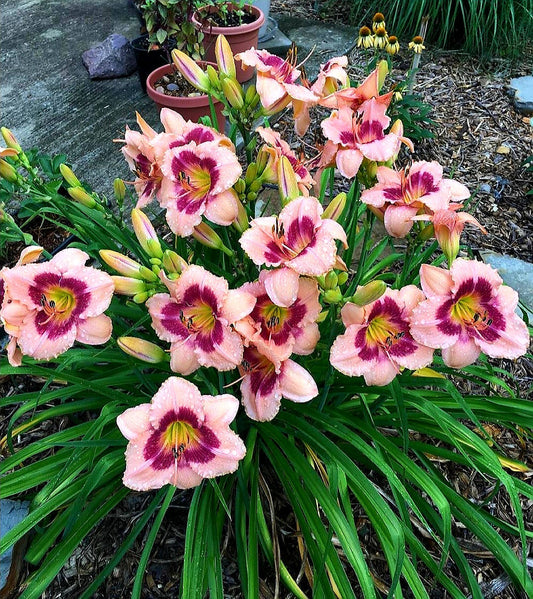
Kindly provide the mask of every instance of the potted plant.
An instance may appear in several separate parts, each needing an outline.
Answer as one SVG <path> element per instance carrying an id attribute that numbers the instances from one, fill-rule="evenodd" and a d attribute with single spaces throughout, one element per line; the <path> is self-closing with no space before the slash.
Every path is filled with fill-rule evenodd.
<path id="1" fill-rule="evenodd" d="M 137 60 L 139 78 L 144 91 L 146 91 L 146 80 L 149 74 L 157 68 L 171 62 L 170 51 L 175 48 L 183 49 L 196 58 L 201 58 L 203 51 L 201 44 L 203 34 L 194 27 L 191 20 L 195 5 L 194 0 L 141 0 L 140 9 L 145 25 L 146 33 L 130 42 Z"/>
<path id="2" fill-rule="evenodd" d="M 265 20 L 264 13 L 256 6 L 249 4 L 244 4 L 244 0 L 233 2 L 226 0 L 212 0 L 199 9 L 192 15 L 192 21 L 197 29 L 203 34 L 203 46 L 205 50 L 206 60 L 213 61 L 215 57 L 214 50 L 216 40 L 219 35 L 224 35 L 230 45 L 233 54 L 243 52 L 253 47 L 257 49 L 259 31 Z M 253 69 L 243 70 L 240 66 L 237 70 L 237 78 L 240 83 L 247 81 L 253 76 Z"/>
<path id="3" fill-rule="evenodd" d="M 198 61 L 197 67 L 198 71 L 195 81 L 200 82 L 200 87 L 195 87 L 183 77 L 173 63 L 163 65 L 150 73 L 146 81 L 148 95 L 156 104 L 159 110 L 165 107 L 170 108 L 181 114 L 185 119 L 196 122 L 203 116 L 211 116 L 212 120 L 214 116 L 211 108 L 209 92 L 211 91 L 211 84 L 207 75 L 202 69 L 210 66 L 215 70 L 216 64 L 203 61 Z M 223 107 L 222 103 L 213 98 L 211 101 L 216 118 L 216 125 L 220 131 L 224 131 L 225 118 L 222 113 Z"/>

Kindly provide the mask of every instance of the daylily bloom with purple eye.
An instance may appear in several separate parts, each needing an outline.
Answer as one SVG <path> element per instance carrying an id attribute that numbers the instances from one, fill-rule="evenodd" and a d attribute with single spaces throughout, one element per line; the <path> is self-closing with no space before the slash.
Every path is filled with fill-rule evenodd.
<path id="1" fill-rule="evenodd" d="M 248 416 L 254 420 L 261 421 L 268 421 L 273 419 L 279 411 L 282 397 L 298 403 L 309 401 L 318 395 L 318 389 L 316 383 L 310 373 L 301 366 L 292 360 L 288 359 L 277 365 L 259 352 L 258 348 L 252 347 L 245 348 L 242 362 L 239 368 L 242 378 L 241 387 L 242 402 Z"/>
<path id="2" fill-rule="evenodd" d="M 336 146 L 335 160 L 337 168 L 345 178 L 353 178 L 357 173 L 364 158 L 378 162 L 386 162 L 398 154 L 402 139 L 394 132 L 384 133 L 390 122 L 390 118 L 385 114 L 386 106 L 372 99 L 359 108 L 357 112 L 345 107 L 333 112 L 331 116 L 322 121 L 322 128 L 325 136 L 328 140 L 327 144 Z M 326 155 L 330 154 L 331 150 L 326 149 Z"/>
<path id="3" fill-rule="evenodd" d="M 231 224 L 238 215 L 238 198 L 232 187 L 241 174 L 242 169 L 234 152 L 214 142 L 209 142 L 198 144 L 191 142 L 186 145 L 173 148 L 167 152 L 161 166 L 164 175 L 160 195 L 160 204 L 166 211 L 166 219 L 172 231 L 177 235 L 184 237 L 192 234 L 194 227 L 202 221 L 202 215 L 217 224 L 227 226 Z"/>
<path id="4" fill-rule="evenodd" d="M 271 115 L 279 112 L 292 102 L 294 112 L 295 128 L 298 135 L 304 135 L 309 125 L 308 106 L 317 104 L 320 96 L 305 86 L 296 84 L 296 80 L 300 77 L 301 73 L 294 65 L 293 54 L 286 60 L 271 54 L 266 50 L 256 50 L 252 48 L 234 56 L 243 63 L 243 67 L 255 67 L 257 75 L 256 89 L 260 97 L 261 103 L 267 114 Z"/>
<path id="5" fill-rule="evenodd" d="M 137 112 L 137 122 L 142 132 L 135 131 L 126 127 L 125 135 L 123 140 L 113 140 L 124 142 L 126 145 L 122 147 L 122 152 L 131 170 L 136 173 L 137 177 L 134 182 L 134 186 L 139 198 L 136 207 L 141 208 L 151 202 L 156 195 L 160 187 L 162 174 L 155 157 L 155 152 L 151 142 L 156 138 L 157 134 L 144 120 Z"/>
<path id="6" fill-rule="evenodd" d="M 309 195 L 309 190 L 315 183 L 304 163 L 301 159 L 297 158 L 296 154 L 292 151 L 288 143 L 281 138 L 280 134 L 270 128 L 258 127 L 255 130 L 268 145 L 262 147 L 271 156 L 271 160 L 264 172 L 265 180 L 271 183 L 278 183 L 278 161 L 281 156 L 285 156 L 289 161 L 295 173 L 299 189 L 302 195 Z"/>
<path id="7" fill-rule="evenodd" d="M 518 303 L 518 294 L 511 288 L 505 285 L 495 269 L 481 262 L 470 260 L 458 259 L 453 262 L 449 271 L 429 265 L 422 265 L 420 272 L 421 285 L 428 298 L 417 306 L 413 313 L 411 331 L 414 338 L 430 347 L 442 349 L 444 363 L 453 368 L 460 368 L 473 363 L 482 351 L 491 357 L 514 359 L 526 353 L 529 343 L 528 327 L 514 312 Z"/>
<path id="8" fill-rule="evenodd" d="M 235 149 L 233 144 L 229 138 L 210 127 L 190 121 L 186 121 L 180 114 L 169 108 L 162 108 L 160 115 L 160 119 L 166 132 L 159 134 L 151 140 L 151 146 L 154 147 L 156 163 L 161 164 L 167 151 L 172 148 L 186 145 L 192 142 L 198 144 L 209 142 L 215 142 L 222 146 L 234 151 Z"/>
<path id="9" fill-rule="evenodd" d="M 413 225 L 413 217 L 422 209 L 426 207 L 432 210 L 437 210 L 452 202 L 464 200 L 470 196 L 469 190 L 463 185 L 455 180 L 443 178 L 443 170 L 441 165 L 435 161 L 430 162 L 420 161 L 412 164 L 409 168 L 399 171 L 383 166 L 378 167 L 377 172 L 378 183 L 370 189 L 364 191 L 361 196 L 361 200 L 370 206 L 380 209 L 384 208 L 384 223 L 388 233 L 395 237 L 403 237 L 408 234 Z"/>
<path id="10" fill-rule="evenodd" d="M 233 324 L 246 316 L 252 311 L 256 300 L 252 294 L 239 290 L 229 290 L 227 280 L 216 276 L 199 266 L 192 265 L 184 269 L 177 281 L 164 280 L 171 294 L 156 294 L 146 302 L 152 321 L 152 325 L 160 339 L 171 342 L 171 359 L 170 366 L 173 371 L 185 375 L 192 373 L 201 366 L 211 366 L 222 371 L 233 369 L 242 361 L 243 345 L 240 335 L 233 330 Z"/>
<path id="11" fill-rule="evenodd" d="M 338 223 L 330 219 L 321 219 L 323 208 L 315 197 L 299 197 L 289 202 L 277 216 L 256 218 L 251 221 L 251 226 L 241 235 L 240 244 L 256 265 L 276 266 L 285 265 L 296 273 L 311 276 L 326 274 L 336 263 L 337 256 L 336 239 L 340 240 L 347 247 L 346 233 Z"/>
<path id="12" fill-rule="evenodd" d="M 0 313 L 0 317 L 8 334 L 15 338 L 22 354 L 38 359 L 50 359 L 64 352 L 77 341 L 92 345 L 105 343 L 111 336 L 112 324 L 110 318 L 103 314 L 110 304 L 114 288 L 113 281 L 109 275 L 94 268 L 83 266 L 90 256 L 78 249 L 67 249 L 60 252 L 47 263 L 34 264 L 24 263 L 2 272 L 5 296 Z"/>
<path id="13" fill-rule="evenodd" d="M 261 353 L 273 362 L 278 363 L 289 358 L 291 354 L 307 355 L 312 353 L 320 336 L 318 326 L 315 321 L 321 310 L 321 306 L 318 300 L 319 294 L 317 282 L 308 278 L 300 277 L 298 283 L 297 298 L 287 307 L 276 305 L 269 296 L 264 283 L 269 273 L 265 271 L 261 271 L 259 279 L 256 283 L 246 284 L 242 288 L 256 297 L 256 303 L 251 313 L 242 320 L 236 323 L 235 328 L 248 342 L 256 346 Z"/>
<path id="14" fill-rule="evenodd" d="M 334 341 L 330 355 L 330 362 L 339 371 L 349 376 L 363 376 L 368 385 L 385 385 L 391 382 L 403 367 L 415 370 L 426 366 L 432 362 L 433 350 L 415 340 L 410 333 L 409 326 L 412 312 L 416 305 L 425 298 L 424 294 L 412 284 L 399 290 L 388 289 L 378 300 L 362 307 L 349 303 L 342 308 L 341 316 L 347 331 Z"/>
<path id="15" fill-rule="evenodd" d="M 160 488 L 168 483 L 182 489 L 191 488 L 200 484 L 204 478 L 212 478 L 233 472 L 238 468 L 238 463 L 245 455 L 246 449 L 241 439 L 228 427 L 236 415 L 239 405 L 238 399 L 228 394 L 213 396 L 202 395 L 195 385 L 181 378 L 171 377 L 162 384 L 150 402 L 128 409 L 117 418 L 117 425 L 129 442 L 126 451 L 126 468 L 123 478 L 124 485 L 134 490 L 143 491 Z"/>

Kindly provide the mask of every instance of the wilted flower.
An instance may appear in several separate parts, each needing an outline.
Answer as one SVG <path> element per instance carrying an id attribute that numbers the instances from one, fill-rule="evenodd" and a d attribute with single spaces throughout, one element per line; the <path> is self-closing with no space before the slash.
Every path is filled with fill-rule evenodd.
<path id="1" fill-rule="evenodd" d="M 415 36 L 408 46 L 410 50 L 417 54 L 421 54 L 425 47 L 423 44 L 424 40 L 421 36 Z"/>
<path id="2" fill-rule="evenodd" d="M 126 468 L 123 479 L 124 485 L 134 490 L 143 491 L 154 489 L 170 484 L 182 489 L 194 487 L 200 484 L 204 478 L 211 478 L 234 472 L 246 452 L 245 444 L 229 427 L 237 412 L 239 404 L 236 398 L 227 394 L 215 396 L 202 395 L 195 385 L 181 378 L 171 376 L 161 386 L 150 402 L 128 409 L 117 418 L 117 425 L 129 442 L 126 451 Z"/>
<path id="3" fill-rule="evenodd" d="M 399 52 L 400 47 L 399 42 L 396 36 L 390 36 L 387 41 L 387 42 L 385 49 L 389 55 L 394 55 L 398 52 Z"/>

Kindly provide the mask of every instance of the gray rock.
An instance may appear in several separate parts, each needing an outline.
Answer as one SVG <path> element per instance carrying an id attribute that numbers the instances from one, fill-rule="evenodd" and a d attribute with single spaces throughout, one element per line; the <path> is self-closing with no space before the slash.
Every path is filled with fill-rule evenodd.
<path id="1" fill-rule="evenodd" d="M 489 251 L 484 251 L 481 256 L 485 262 L 497 269 L 505 284 L 508 285 L 517 291 L 522 302 L 526 307 L 531 316 L 533 313 L 533 263 L 523 261 L 523 260 Z M 520 309 L 518 308 L 516 313 L 520 314 Z"/>
<path id="2" fill-rule="evenodd" d="M 29 502 L 25 501 L 16 501 L 8 499 L 2 499 L 0 502 L 0 538 L 6 534 L 16 525 L 25 518 L 28 512 Z M 0 558 L 0 589 L 4 588 L 11 565 L 12 547 L 3 553 Z"/>
<path id="3" fill-rule="evenodd" d="M 90 79 L 105 79 L 121 77 L 129 75 L 136 70 L 136 60 L 132 49 L 127 38 L 118 34 L 112 34 L 102 42 L 86 51 L 82 55 L 82 60 L 89 73 Z"/>
<path id="4" fill-rule="evenodd" d="M 522 77 L 512 79 L 510 83 L 510 90 L 513 96 L 513 101 L 515 106 L 518 111 L 529 116 L 533 114 L 533 76 L 524 76 Z"/>

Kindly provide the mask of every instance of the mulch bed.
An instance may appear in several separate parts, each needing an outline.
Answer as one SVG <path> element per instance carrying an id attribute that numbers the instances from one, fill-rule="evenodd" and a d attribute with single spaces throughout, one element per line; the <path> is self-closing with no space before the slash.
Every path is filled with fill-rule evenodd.
<path id="1" fill-rule="evenodd" d="M 532 59 L 515 67 L 497 60 L 485 65 L 459 53 L 428 52 L 423 54 L 415 90 L 434 107 L 435 138 L 416 143 L 416 160 L 438 160 L 445 168 L 446 173 L 467 185 L 475 195 L 474 215 L 488 230 L 487 237 L 468 227 L 465 237 L 474 251 L 488 249 L 529 260 L 533 260 L 533 200 L 526 194 L 533 186 L 531 177 L 521 164 L 533 152 L 531 141 L 533 131 L 529 120 L 515 112 L 506 91 L 510 77 L 531 73 Z M 140 515 L 153 495 L 133 494 L 118 506 L 88 537 L 48 590 L 43 595 L 43 599 L 76 599 L 107 561 Z M 156 542 L 145 580 L 144 598 L 177 597 L 190 492 L 178 492 Z M 129 597 L 144 538 L 139 539 L 95 597 L 119 599 Z M 489 496 L 496 483 L 468 470 L 443 462 L 438 467 L 462 495 L 478 502 Z M 278 527 L 284 547 L 283 552 L 295 576 L 301 562 L 298 551 L 296 524 L 278 489 L 272 488 L 273 504 L 280 517 Z M 480 581 L 488 584 L 502 574 L 496 561 L 481 549 L 476 540 L 456 523 L 454 534 L 467 554 Z M 361 536 L 378 584 L 385 565 L 372 530 L 365 531 L 365 515 L 356 508 L 355 519 L 361 523 Z M 241 597 L 235 556 L 231 554 L 233 539 L 228 538 L 223 562 L 226 597 L 236 599 Z M 533 466 L 533 448 L 522 444 L 518 436 L 503 432 L 500 442 L 512 456 Z M 527 357 L 512 363 L 506 361 L 520 387 L 527 393 L 533 379 L 533 365 Z M 272 10 L 310 18 L 308 4 L 294 1 L 272 0 Z M 490 507 L 496 517 L 510 519 L 512 513 L 505 493 L 499 492 L 491 500 Z M 0 397 L 15 393 L 22 380 L 5 377 L 0 383 Z M 504 599 L 524 599 L 510 585 L 496 595 L 486 586 L 486 596 Z M 62 427 L 59 422 L 43 423 L 37 431 L 45 435 Z M 0 437 L 4 434 L 12 410 L 1 409 Z M 273 597 L 274 582 L 269 578 L 262 587 L 262 597 Z M 525 521 L 533 523 L 533 507 L 524 501 Z M 363 66 L 352 66 L 352 80 L 362 79 Z M 353 65 L 367 64 L 358 50 L 351 56 Z M 433 599 L 447 596 L 436 587 L 430 592 Z M 271 572 L 270 566 L 262 564 L 261 573 Z M 385 488 L 385 481 L 375 480 L 376 484 Z M 25 566 L 22 579 L 30 572 Z M 428 590 L 433 587 L 428 574 Z"/>

